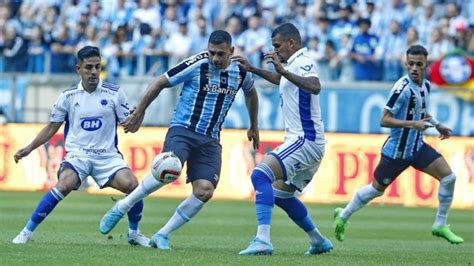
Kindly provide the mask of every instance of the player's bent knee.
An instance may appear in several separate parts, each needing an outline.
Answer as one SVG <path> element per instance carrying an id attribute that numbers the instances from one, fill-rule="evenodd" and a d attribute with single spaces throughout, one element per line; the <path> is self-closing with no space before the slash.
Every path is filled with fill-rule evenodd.
<path id="1" fill-rule="evenodd" d="M 200 200 L 204 202 L 205 202 L 209 200 L 213 197 L 214 188 L 212 184 L 209 186 L 204 185 L 198 186 L 193 189 L 193 194 Z"/>

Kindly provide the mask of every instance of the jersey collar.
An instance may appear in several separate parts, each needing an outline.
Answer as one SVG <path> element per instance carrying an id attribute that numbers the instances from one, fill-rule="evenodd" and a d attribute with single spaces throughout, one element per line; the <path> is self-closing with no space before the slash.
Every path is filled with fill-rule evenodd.
<path id="1" fill-rule="evenodd" d="M 306 52 L 307 48 L 305 47 L 302 48 L 297 51 L 292 55 L 290 57 L 287 61 L 287 64 L 291 64 L 298 56 L 305 52 Z"/>
<path id="2" fill-rule="evenodd" d="M 78 87 L 79 90 L 84 90 L 85 92 L 85 90 L 82 85 L 82 78 L 79 82 Z M 97 91 L 98 88 L 101 88 L 102 84 L 102 80 L 100 79 L 95 91 Z"/>

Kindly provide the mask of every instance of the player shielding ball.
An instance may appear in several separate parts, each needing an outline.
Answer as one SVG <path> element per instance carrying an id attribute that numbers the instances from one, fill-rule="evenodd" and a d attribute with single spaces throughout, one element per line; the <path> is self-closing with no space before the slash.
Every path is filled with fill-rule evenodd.
<path id="1" fill-rule="evenodd" d="M 381 159 L 374 173 L 373 183 L 359 189 L 346 207 L 335 209 L 334 224 L 336 239 L 344 241 L 347 222 L 351 215 L 359 210 L 376 197 L 382 196 L 387 187 L 406 169 L 411 166 L 435 178 L 440 182 L 438 194 L 439 205 L 432 229 L 432 234 L 444 238 L 452 244 L 458 244 L 463 243 L 463 239 L 452 232 L 447 223 L 448 213 L 453 197 L 456 177 L 443 156 L 423 141 L 423 132 L 429 127 L 435 127 L 439 133 L 442 140 L 450 138 L 451 130 L 439 122 L 427 112 L 427 101 L 431 86 L 425 78 L 428 51 L 420 45 L 413 45 L 406 52 L 407 59 L 405 64 L 408 74 L 397 81 L 392 89 L 381 118 L 381 126 L 390 128 L 390 134 L 381 151 Z"/>
<path id="2" fill-rule="evenodd" d="M 179 158 L 182 163 L 187 163 L 187 182 L 191 182 L 193 190 L 190 196 L 180 203 L 172 217 L 151 239 L 151 245 L 162 250 L 170 250 L 169 235 L 193 218 L 211 198 L 219 180 L 221 168 L 221 157 L 222 149 L 219 142 L 221 127 L 238 91 L 242 89 L 245 97 L 250 119 L 250 127 L 247 132 L 248 139 L 253 141 L 254 148 L 258 148 L 259 140 L 257 112 L 258 108 L 258 99 L 252 74 L 248 72 L 236 62 L 230 60 L 233 50 L 231 37 L 229 33 L 218 29 L 210 35 L 208 43 L 208 50 L 190 57 L 160 76 L 150 84 L 143 97 L 136 109 L 127 119 L 124 124 L 125 132 L 135 132 L 139 129 L 147 108 L 163 89 L 183 83 L 183 87 L 164 142 L 163 152 L 171 152 Z M 150 174 L 144 178 L 138 187 L 130 194 L 119 202 L 105 214 L 100 223 L 100 232 L 105 234 L 111 231 L 123 216 L 134 204 L 166 184 Z"/>
<path id="3" fill-rule="evenodd" d="M 307 49 L 303 47 L 299 30 L 292 24 L 286 23 L 277 27 L 273 32 L 271 37 L 275 52 L 267 53 L 264 57 L 275 66 L 276 73 L 253 67 L 244 57 L 235 57 L 246 69 L 279 86 L 282 110 L 286 134 L 284 143 L 266 155 L 261 163 L 256 166 L 251 175 L 251 180 L 255 190 L 256 199 L 255 204 L 258 225 L 257 234 L 248 247 L 238 254 L 243 255 L 271 255 L 273 251 L 273 246 L 270 240 L 270 232 L 272 213 L 274 204 L 282 208 L 295 223 L 306 232 L 310 240 L 310 246 L 306 253 L 309 255 L 326 253 L 333 249 L 333 245 L 329 239 L 325 238 L 314 224 L 305 206 L 295 195 L 296 190 L 301 192 L 309 183 L 317 171 L 323 158 L 326 142 L 319 101 L 319 95 L 321 87 L 316 68 L 316 64 L 307 54 Z"/>
<path id="4" fill-rule="evenodd" d="M 15 162 L 17 162 L 50 139 L 59 129 L 65 120 L 64 132 L 65 146 L 67 153 L 65 159 L 61 164 L 58 173 L 58 182 L 41 200 L 23 230 L 13 239 L 13 244 L 25 244 L 32 238 L 33 232 L 36 228 L 71 191 L 77 189 L 87 177 L 91 176 L 100 188 L 111 187 L 128 194 L 138 185 L 138 181 L 127 165 L 117 147 L 117 123 L 123 122 L 130 112 L 126 95 L 119 86 L 100 80 L 101 66 L 101 57 L 98 47 L 86 46 L 77 52 L 78 62 L 75 69 L 82 79 L 70 88 L 63 91 L 54 105 L 50 117 L 50 121 L 29 145 L 17 151 L 14 156 Z M 133 245 L 149 246 L 149 240 L 139 232 L 138 228 L 143 208 L 143 201 L 139 201 L 128 211 L 129 225 L 128 242 Z"/>

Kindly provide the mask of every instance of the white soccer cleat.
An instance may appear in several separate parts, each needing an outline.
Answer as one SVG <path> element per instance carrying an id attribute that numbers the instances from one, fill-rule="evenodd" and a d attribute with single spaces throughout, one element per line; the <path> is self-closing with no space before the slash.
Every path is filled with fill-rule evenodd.
<path id="1" fill-rule="evenodd" d="M 32 237 L 32 233 L 27 233 L 22 230 L 12 241 L 13 244 L 25 244 L 30 241 Z"/>
<path id="2" fill-rule="evenodd" d="M 150 243 L 150 239 L 142 234 L 140 233 L 134 234 L 130 234 L 130 232 L 127 236 L 129 244 L 135 246 L 151 247 L 149 243 Z"/>

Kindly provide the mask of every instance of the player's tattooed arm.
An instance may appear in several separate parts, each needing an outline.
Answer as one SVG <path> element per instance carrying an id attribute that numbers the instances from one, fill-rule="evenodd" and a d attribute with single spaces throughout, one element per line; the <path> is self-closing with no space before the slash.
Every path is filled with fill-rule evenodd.
<path id="1" fill-rule="evenodd" d="M 246 105 L 248 110 L 250 121 L 250 127 L 247 132 L 248 139 L 249 141 L 253 141 L 253 147 L 254 149 L 258 149 L 259 145 L 259 141 L 258 120 L 258 97 L 255 88 L 253 88 L 253 89 L 245 93 Z"/>
<path id="2" fill-rule="evenodd" d="M 281 77 L 281 74 L 273 72 L 268 71 L 263 69 L 257 68 L 250 64 L 247 59 L 242 56 L 233 56 L 231 59 L 239 62 L 245 69 L 246 70 L 255 74 L 276 85 L 279 85 Z"/>

